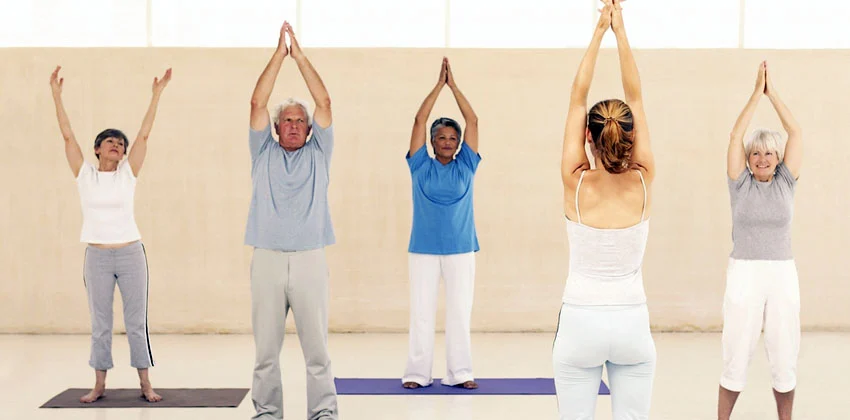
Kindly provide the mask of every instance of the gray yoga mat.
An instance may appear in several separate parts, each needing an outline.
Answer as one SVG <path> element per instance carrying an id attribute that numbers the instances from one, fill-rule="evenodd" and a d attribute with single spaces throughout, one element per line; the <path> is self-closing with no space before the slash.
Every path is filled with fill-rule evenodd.
<path id="1" fill-rule="evenodd" d="M 250 389 L 210 389 L 206 388 L 196 389 L 178 388 L 174 389 L 156 388 L 156 392 L 164 399 L 155 403 L 148 402 L 142 397 L 139 389 L 107 389 L 104 397 L 92 403 L 79 403 L 79 398 L 87 393 L 90 389 L 68 389 L 57 395 L 39 408 L 103 408 L 158 407 L 164 408 L 169 407 L 237 407 Z"/>

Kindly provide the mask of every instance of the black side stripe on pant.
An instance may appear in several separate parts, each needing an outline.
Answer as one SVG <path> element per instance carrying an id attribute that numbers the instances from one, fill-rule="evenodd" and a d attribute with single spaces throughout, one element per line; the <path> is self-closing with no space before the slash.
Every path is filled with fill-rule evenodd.
<path id="1" fill-rule="evenodd" d="M 149 269 L 147 260 L 146 251 L 144 246 L 142 243 L 142 249 L 143 251 L 146 269 L 146 282 L 145 305 L 145 333 L 147 349 L 149 358 L 151 362 L 151 366 L 155 366 L 150 343 L 150 339 L 148 323 L 148 307 L 149 285 Z"/>
<path id="2" fill-rule="evenodd" d="M 87 288 L 86 278 L 85 277 L 85 267 L 88 249 L 87 247 L 84 252 L 84 258 L 83 273 L 83 277 L 84 287 Z"/>

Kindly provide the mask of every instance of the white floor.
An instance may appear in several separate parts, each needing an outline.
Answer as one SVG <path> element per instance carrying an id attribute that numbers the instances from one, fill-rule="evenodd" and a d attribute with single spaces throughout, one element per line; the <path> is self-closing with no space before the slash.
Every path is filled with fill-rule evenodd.
<path id="1" fill-rule="evenodd" d="M 92 386 L 94 373 L 87 367 L 89 338 L 85 336 L 52 336 L 0 335 L 0 419 L 92 419 L 96 420 L 249 419 L 253 412 L 249 393 L 238 408 L 186 409 L 164 408 L 142 409 L 39 409 L 40 404 L 67 388 Z M 720 369 L 720 334 L 655 334 L 658 359 L 651 419 L 679 420 L 716 418 L 717 381 Z M 378 420 L 557 419 L 555 396 L 339 396 L 340 418 L 346 420 Z M 164 335 L 152 337 L 157 366 L 150 372 L 154 387 L 250 387 L 253 361 L 253 341 L 250 335 L 196 336 Z M 804 333 L 798 371 L 798 387 L 794 419 L 850 419 L 850 333 Z M 552 377 L 551 356 L 552 334 L 474 334 L 473 341 L 475 372 L 478 377 Z M 344 334 L 329 338 L 335 377 L 399 377 L 403 370 L 407 348 L 407 336 L 403 334 Z M 759 349 L 750 368 L 749 382 L 737 405 L 733 419 L 776 419 L 764 351 Z M 304 366 L 296 336 L 288 335 L 283 354 L 286 419 L 305 419 Z M 113 343 L 116 368 L 109 372 L 108 387 L 136 387 L 138 383 L 135 371 L 128 366 L 128 350 L 125 336 L 116 336 Z M 442 336 L 438 336 L 434 376 L 443 376 L 445 367 Z M 608 396 L 599 396 L 596 419 L 611 420 Z"/>

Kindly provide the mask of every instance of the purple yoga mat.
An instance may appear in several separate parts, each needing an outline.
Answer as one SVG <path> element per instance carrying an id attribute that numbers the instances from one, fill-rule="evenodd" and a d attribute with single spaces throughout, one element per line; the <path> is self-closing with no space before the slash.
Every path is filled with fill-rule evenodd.
<path id="1" fill-rule="evenodd" d="M 334 378 L 338 395 L 454 395 L 458 394 L 469 395 L 555 395 L 554 379 L 550 378 L 487 378 L 475 379 L 480 388 L 472 390 L 465 389 L 461 387 L 451 387 L 440 384 L 440 378 L 435 378 L 431 386 L 414 389 L 403 388 L 401 380 L 397 378 Z M 599 395 L 609 395 L 610 391 L 604 382 L 600 382 Z"/>

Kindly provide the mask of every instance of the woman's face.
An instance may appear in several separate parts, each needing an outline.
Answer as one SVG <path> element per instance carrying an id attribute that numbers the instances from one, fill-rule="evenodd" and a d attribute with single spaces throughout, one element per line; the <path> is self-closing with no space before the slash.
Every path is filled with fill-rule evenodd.
<path id="1" fill-rule="evenodd" d="M 459 145 L 459 140 L 457 131 L 451 127 L 442 126 L 438 128 L 436 133 L 432 141 L 432 145 L 436 156 L 448 159 L 452 159 Z"/>
<path id="2" fill-rule="evenodd" d="M 751 171 L 756 179 L 763 182 L 769 181 L 774 174 L 779 161 L 776 151 L 768 150 L 761 148 L 754 148 L 748 157 L 748 163 Z"/>
<path id="3" fill-rule="evenodd" d="M 99 156 L 99 160 L 104 161 L 120 161 L 123 157 L 125 153 L 125 145 L 123 139 L 114 137 L 105 138 L 98 147 L 95 147 L 95 153 Z"/>

